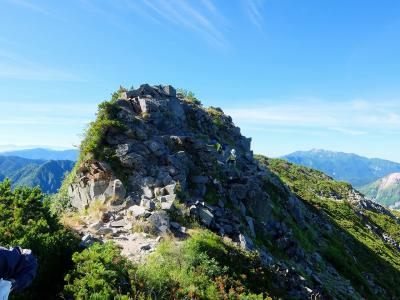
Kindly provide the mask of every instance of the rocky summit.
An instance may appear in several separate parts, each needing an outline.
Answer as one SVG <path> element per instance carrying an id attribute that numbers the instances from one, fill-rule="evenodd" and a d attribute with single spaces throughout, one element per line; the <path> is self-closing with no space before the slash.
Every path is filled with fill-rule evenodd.
<path id="1" fill-rule="evenodd" d="M 112 240 L 122 249 L 122 253 L 136 262 L 145 263 L 147 257 L 163 239 L 171 238 L 178 244 L 198 228 L 207 228 L 238 248 L 257 254 L 265 270 L 273 275 L 273 282 L 267 293 L 282 295 L 286 299 L 394 299 L 397 292 L 391 288 L 393 281 L 379 281 L 379 272 L 391 272 L 390 268 L 378 258 L 376 271 L 363 268 L 364 260 L 375 256 L 368 247 L 369 240 L 375 241 L 393 255 L 399 255 L 399 244 L 396 236 L 372 217 L 382 216 L 398 227 L 398 218 L 388 210 L 366 199 L 348 184 L 338 183 L 322 173 L 296 166 L 280 160 L 269 160 L 263 157 L 254 157 L 251 148 L 251 139 L 244 137 L 229 117 L 219 108 L 212 107 L 206 108 L 190 93 L 176 90 L 171 86 L 152 86 L 145 84 L 136 89 L 128 90 L 122 89 L 108 102 L 101 105 L 96 121 L 92 123 L 82 144 L 80 158 L 72 174 L 65 183 L 70 203 L 80 214 L 80 220 L 72 226 L 82 234 L 82 244 L 87 246 L 96 241 Z M 368 241 L 356 234 L 361 231 L 370 237 Z M 349 227 L 353 224 L 358 231 L 354 234 Z M 346 215 L 347 220 L 337 219 L 341 214 Z"/>

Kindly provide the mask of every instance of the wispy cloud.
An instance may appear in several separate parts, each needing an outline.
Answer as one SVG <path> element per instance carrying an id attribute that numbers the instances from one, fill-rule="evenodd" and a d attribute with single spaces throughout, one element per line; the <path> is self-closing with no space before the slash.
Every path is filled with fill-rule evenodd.
<path id="1" fill-rule="evenodd" d="M 356 130 L 351 129 L 342 127 L 332 127 L 328 128 L 328 129 L 339 132 L 349 135 L 355 135 L 353 136 L 364 135 L 368 133 L 366 131 Z"/>
<path id="2" fill-rule="evenodd" d="M 157 0 L 157 1 L 141 0 L 147 7 L 174 26 L 183 27 L 190 29 L 202 36 L 206 40 L 212 44 L 222 48 L 227 48 L 228 43 L 220 29 L 216 26 L 212 20 L 198 8 L 193 6 L 188 1 L 172 0 Z M 215 6 L 209 6 L 213 3 L 209 2 L 207 8 L 216 11 Z"/>
<path id="3" fill-rule="evenodd" d="M 27 80 L 54 81 L 82 81 L 82 79 L 75 75 L 67 71 L 52 68 L 40 65 L 40 64 L 30 61 L 25 58 L 12 53 L 0 50 L 0 78 L 12 79 Z"/>
<path id="4" fill-rule="evenodd" d="M 263 11 L 264 4 L 265 0 L 243 0 L 246 10 L 248 16 L 250 20 L 254 25 L 260 29 L 262 29 L 264 20 Z"/>
<path id="5" fill-rule="evenodd" d="M 132 12 L 161 26 L 189 30 L 197 34 L 210 44 L 224 50 L 230 46 L 225 36 L 224 32 L 227 28 L 228 23 L 216 6 L 211 0 L 194 1 L 170 0 L 127 0 L 104 3 L 87 0 L 79 0 L 85 7 L 90 10 L 106 16 L 108 20 L 114 23 L 116 19 L 129 25 L 131 16 L 125 13 Z M 113 24 L 121 28 L 127 28 L 117 24 Z"/>
<path id="6" fill-rule="evenodd" d="M 336 131 L 348 135 L 363 135 L 376 132 L 395 132 L 400 133 L 400 102 L 396 101 L 373 101 L 359 100 L 335 102 L 300 99 L 278 104 L 268 101 L 253 107 L 246 107 L 227 109 L 227 112 L 237 121 L 242 125 L 275 126 L 298 128 L 312 128 L 320 130 Z"/>
<path id="7" fill-rule="evenodd" d="M 19 0 L 7 0 L 8 2 L 18 6 L 32 11 L 54 19 L 56 19 L 60 21 L 65 21 L 65 19 L 60 16 L 59 15 L 52 12 L 43 7 L 36 4 L 35 5 L 33 1 Z"/>

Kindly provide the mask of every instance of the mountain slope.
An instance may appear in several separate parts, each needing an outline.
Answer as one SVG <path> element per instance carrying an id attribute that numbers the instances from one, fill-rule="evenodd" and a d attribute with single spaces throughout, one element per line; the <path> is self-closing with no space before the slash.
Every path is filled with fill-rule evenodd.
<path id="1" fill-rule="evenodd" d="M 11 174 L 17 170 L 22 168 L 28 165 L 33 165 L 37 166 L 44 163 L 46 161 L 44 160 L 34 160 L 13 156 L 8 157 L 4 156 L 0 156 L 0 174 L 6 175 Z"/>
<path id="2" fill-rule="evenodd" d="M 325 150 L 314 149 L 309 151 L 299 151 L 283 156 L 282 158 L 294 163 L 319 170 L 338 180 L 349 182 L 354 186 L 359 187 L 372 182 L 391 173 L 400 172 L 400 163 L 374 158 L 371 159 L 354 154 L 348 153 L 329 151 Z"/>
<path id="3" fill-rule="evenodd" d="M 35 148 L 31 149 L 17 150 L 14 151 L 0 152 L 0 156 L 15 156 L 29 159 L 42 160 L 67 160 L 76 161 L 79 153 L 79 151 L 74 149 L 64 150 L 56 150 L 41 148 Z"/>
<path id="4" fill-rule="evenodd" d="M 359 188 L 360 192 L 364 193 L 366 197 L 367 197 L 379 203 L 396 209 L 400 207 L 400 173 L 393 173 L 372 183 Z"/>
<path id="5" fill-rule="evenodd" d="M 74 161 L 54 161 L 34 160 L 12 156 L 8 157 L 0 156 L 0 180 L 7 178 L 11 179 L 13 186 L 39 186 L 44 193 L 56 193 L 60 187 L 66 173 L 71 171 L 74 165 Z"/>
<path id="6" fill-rule="evenodd" d="M 317 216 L 309 220 L 312 224 L 313 231 L 304 234 L 309 241 L 311 249 L 320 253 L 323 258 L 330 262 L 339 273 L 351 281 L 353 286 L 359 291 L 365 289 L 363 296 L 369 299 L 390 299 L 389 293 L 399 294 L 400 290 L 396 285 L 393 274 L 400 274 L 400 260 L 399 256 L 400 248 L 400 219 L 387 209 L 369 200 L 365 199 L 346 182 L 338 182 L 321 172 L 278 159 L 270 159 L 259 157 L 260 162 L 266 166 L 284 182 Z M 320 236 L 315 240 L 315 234 Z"/>
<path id="7" fill-rule="evenodd" d="M 261 156 L 254 157 L 250 149 L 250 140 L 242 135 L 231 119 L 218 108 L 206 108 L 190 93 L 178 93 L 170 86 L 155 86 L 143 85 L 138 89 L 114 94 L 113 99 L 100 104 L 96 120 L 92 122 L 81 145 L 80 158 L 71 174 L 64 182 L 59 198 L 65 197 L 76 210 L 62 219 L 84 236 L 83 242 L 89 245 L 95 241 L 111 241 L 117 245 L 122 255 L 129 259 L 137 270 L 131 278 L 126 268 L 125 282 L 137 283 L 127 292 L 133 297 L 156 297 L 162 299 L 263 299 L 269 297 L 287 299 L 400 299 L 400 230 L 399 219 L 385 208 L 365 198 L 347 183 L 336 181 L 321 172 L 280 160 L 271 160 Z M 73 272 L 67 291 L 75 296 L 84 294 L 86 286 L 81 283 L 93 280 L 84 272 Z M 95 259 L 108 250 L 107 246 L 90 248 L 76 264 L 81 268 L 90 255 Z"/>

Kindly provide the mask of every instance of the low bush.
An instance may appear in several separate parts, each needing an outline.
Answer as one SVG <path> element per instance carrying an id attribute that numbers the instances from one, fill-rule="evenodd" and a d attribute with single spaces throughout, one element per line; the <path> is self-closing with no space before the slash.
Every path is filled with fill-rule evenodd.
<path id="1" fill-rule="evenodd" d="M 183 99 L 188 102 L 197 105 L 201 105 L 201 101 L 195 97 L 195 94 L 193 92 L 185 90 L 186 89 L 179 89 L 178 88 L 177 93 L 180 94 Z"/>
<path id="2" fill-rule="evenodd" d="M 103 245 L 97 244 L 79 254 L 74 254 L 73 259 L 76 268 L 66 276 L 67 284 L 65 288 L 66 295 L 75 299 L 202 299 L 266 299 L 270 281 L 268 273 L 261 266 L 259 258 L 256 254 L 244 252 L 232 245 L 224 243 L 221 238 L 207 230 L 200 230 L 184 241 L 164 240 L 147 259 L 146 263 L 136 266 L 121 256 L 117 247 L 110 242 Z"/>
<path id="3" fill-rule="evenodd" d="M 11 182 L 7 180 L 0 184 L 0 245 L 4 247 L 10 247 L 19 246 L 30 249 L 38 259 L 39 265 L 38 273 L 31 287 L 23 293 L 17 294 L 12 294 L 12 299 L 54 299 L 56 294 L 62 290 L 63 278 L 68 269 L 72 266 L 71 257 L 74 252 L 78 250 L 79 239 L 75 234 L 68 230 L 63 228 L 56 217 L 51 214 L 48 208 L 42 201 L 44 197 L 39 188 L 35 188 L 19 187 L 13 190 L 11 188 Z"/>
<path id="4" fill-rule="evenodd" d="M 75 253 L 72 259 L 75 265 L 74 270 L 67 274 L 65 278 L 67 282 L 64 288 L 65 296 L 74 299 L 97 299 L 101 300 L 114 299 L 131 299 L 132 293 L 130 286 L 129 271 L 133 271 L 133 265 L 125 258 L 121 255 L 118 248 L 110 242 L 103 245 L 97 243 L 80 253 Z"/>

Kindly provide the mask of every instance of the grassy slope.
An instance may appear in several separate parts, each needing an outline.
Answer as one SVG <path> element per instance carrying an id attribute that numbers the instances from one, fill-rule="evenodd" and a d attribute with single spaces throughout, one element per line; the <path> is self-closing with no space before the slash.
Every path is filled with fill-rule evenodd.
<path id="1" fill-rule="evenodd" d="M 258 157 L 261 163 L 265 165 L 283 181 L 313 211 L 326 216 L 335 227 L 331 234 L 323 236 L 323 241 L 320 246 L 313 242 L 309 244 L 312 250 L 322 252 L 323 258 L 331 263 L 343 276 L 351 281 L 354 287 L 365 297 L 369 299 L 379 299 L 368 286 L 365 277 L 365 273 L 371 274 L 377 284 L 387 290 L 396 298 L 400 298 L 400 277 L 393 274 L 400 274 L 400 257 L 397 249 L 384 243 L 381 238 L 367 228 L 366 223 L 373 224 L 379 227 L 399 240 L 400 225 L 391 218 L 384 215 L 364 210 L 364 215 L 358 214 L 356 209 L 347 201 L 353 189 L 349 184 L 335 181 L 321 172 L 294 164 L 278 159 L 267 159 L 263 157 Z M 304 240 L 312 240 L 309 234 L 305 233 Z M 318 231 L 319 227 L 314 229 Z"/>

